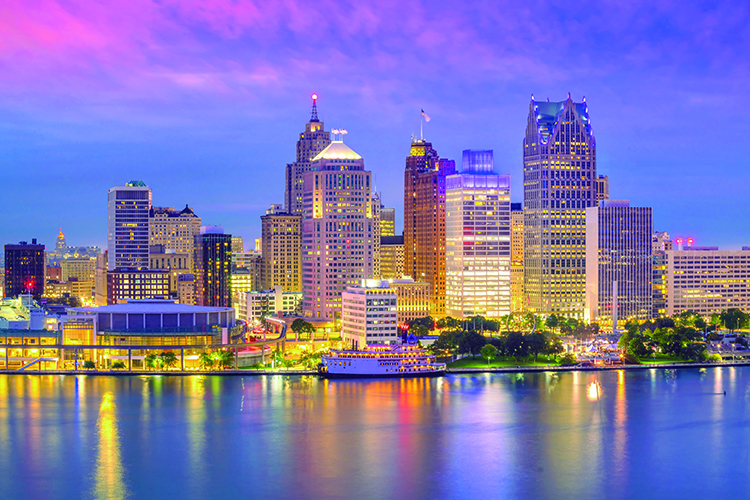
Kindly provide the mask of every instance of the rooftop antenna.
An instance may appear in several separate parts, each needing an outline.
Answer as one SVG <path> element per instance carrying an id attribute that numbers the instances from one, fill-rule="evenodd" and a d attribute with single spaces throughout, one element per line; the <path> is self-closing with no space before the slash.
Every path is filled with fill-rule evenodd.
<path id="1" fill-rule="evenodd" d="M 312 103 L 312 110 L 310 122 L 319 122 L 316 103 L 318 96 L 316 93 L 313 93 L 311 97 L 313 102 Z"/>

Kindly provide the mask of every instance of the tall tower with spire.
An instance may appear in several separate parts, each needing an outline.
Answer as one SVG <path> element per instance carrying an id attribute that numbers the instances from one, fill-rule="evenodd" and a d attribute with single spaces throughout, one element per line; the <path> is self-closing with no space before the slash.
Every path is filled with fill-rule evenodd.
<path id="1" fill-rule="evenodd" d="M 60 255 L 61 258 L 67 250 L 67 247 L 65 237 L 63 233 L 62 228 L 60 228 L 60 231 L 57 237 L 56 245 L 55 249 L 55 253 Z"/>
<path id="2" fill-rule="evenodd" d="M 319 120 L 317 109 L 317 94 L 312 94 L 312 108 L 310 121 L 305 126 L 305 131 L 300 134 L 296 149 L 296 161 L 286 165 L 286 182 L 284 207 L 286 212 L 293 215 L 302 215 L 304 211 L 303 200 L 303 182 L 304 174 L 310 171 L 312 159 L 327 147 L 331 142 L 330 133 L 324 130 L 324 123 Z"/>

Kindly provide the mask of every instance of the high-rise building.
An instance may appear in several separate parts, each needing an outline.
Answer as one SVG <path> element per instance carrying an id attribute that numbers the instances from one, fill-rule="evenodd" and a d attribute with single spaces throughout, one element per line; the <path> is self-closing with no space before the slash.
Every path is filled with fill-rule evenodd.
<path id="1" fill-rule="evenodd" d="M 194 252 L 195 236 L 200 235 L 201 219 L 187 205 L 181 210 L 176 210 L 172 207 L 151 207 L 149 223 L 149 237 L 150 245 L 162 245 L 165 252 L 187 253 L 191 256 L 186 268 L 192 269 L 192 256 Z"/>
<path id="2" fill-rule="evenodd" d="M 524 284 L 524 216 L 522 203 L 511 203 L 511 311 L 523 311 L 525 307 Z"/>
<path id="3" fill-rule="evenodd" d="M 446 264 L 445 245 L 446 238 L 445 213 L 446 177 L 456 173 L 454 160 L 440 159 L 430 143 L 422 140 L 412 142 L 409 155 L 406 160 L 404 191 L 404 246 L 405 274 L 411 276 L 418 281 L 430 283 L 431 292 L 431 316 L 440 317 L 445 315 L 446 300 L 445 295 Z"/>
<path id="4" fill-rule="evenodd" d="M 296 293 L 302 292 L 301 231 L 302 216 L 285 213 L 279 205 L 272 205 L 261 218 L 262 230 L 262 243 L 263 253 L 262 257 L 261 278 L 262 286 L 255 289 L 273 289 L 280 285 L 285 292 Z"/>
<path id="5" fill-rule="evenodd" d="M 395 236 L 395 208 L 388 208 L 382 207 L 380 211 L 380 237 Z"/>
<path id="6" fill-rule="evenodd" d="M 583 318 L 585 294 L 585 208 L 596 205 L 596 146 L 586 102 L 574 103 L 569 95 L 567 100 L 560 102 L 539 102 L 531 100 L 525 137 L 523 143 L 524 179 L 524 229 L 525 233 L 524 292 L 528 301 L 527 310 L 536 313 L 552 313 L 579 318 Z"/>
<path id="7" fill-rule="evenodd" d="M 316 100 L 318 95 L 313 94 L 313 99 L 311 119 L 305 126 L 305 131 L 300 134 L 296 149 L 296 162 L 286 165 L 286 185 L 284 206 L 287 213 L 294 215 L 302 215 L 304 211 L 303 188 L 304 175 L 312 169 L 312 160 L 331 143 L 330 132 L 324 131 L 324 123 L 318 119 Z"/>
<path id="8" fill-rule="evenodd" d="M 232 253 L 235 254 L 239 254 L 244 253 L 244 245 L 243 238 L 240 236 L 233 236 L 232 239 Z"/>
<path id="9" fill-rule="evenodd" d="M 609 181 L 608 176 L 604 175 L 599 175 L 596 180 L 596 200 L 605 200 L 609 199 Z"/>
<path id="10" fill-rule="evenodd" d="M 446 288 L 446 312 L 448 316 L 460 318 L 478 315 L 497 318 L 510 313 L 511 271 L 511 231 L 510 176 L 494 174 L 493 155 L 491 150 L 465 150 L 463 154 L 462 173 L 446 177 L 446 253 L 447 265 Z"/>
<path id="11" fill-rule="evenodd" d="M 366 171 L 362 157 L 344 144 L 342 140 L 334 140 L 312 160 L 311 170 L 304 175 L 304 190 L 305 212 L 302 224 L 303 246 L 303 309 L 305 314 L 315 319 L 333 320 L 341 314 L 341 295 L 349 286 L 353 286 L 372 274 L 372 258 L 373 216 L 371 186 L 371 173 Z"/>
<path id="12" fill-rule="evenodd" d="M 667 314 L 671 316 L 689 310 L 705 316 L 732 308 L 750 311 L 750 247 L 745 247 L 741 250 L 718 250 L 718 247 L 702 247 L 688 246 L 683 249 L 667 251 L 668 265 L 668 309 Z"/>
<path id="13" fill-rule="evenodd" d="M 193 274 L 193 266 L 194 252 L 178 252 L 172 249 L 166 249 L 164 245 L 150 245 L 150 269 L 168 271 L 169 274 L 170 288 L 171 295 L 176 296 L 178 289 L 179 276 L 185 274 Z"/>
<path id="14" fill-rule="evenodd" d="M 652 236 L 652 257 L 653 261 L 652 266 L 652 295 L 653 299 L 652 314 L 653 318 L 666 317 L 668 310 L 667 302 L 668 298 L 668 266 L 667 251 L 673 250 L 673 243 L 668 233 L 664 232 L 654 232 Z"/>
<path id="15" fill-rule="evenodd" d="M 404 275 L 404 238 L 402 234 L 398 236 L 387 236 L 381 237 L 381 245 L 380 249 L 381 259 L 381 279 L 401 279 Z"/>
<path id="16" fill-rule="evenodd" d="M 376 192 L 372 198 L 372 216 L 373 224 L 372 239 L 370 243 L 372 246 L 372 260 L 371 275 L 367 278 L 380 279 L 381 277 L 381 243 L 380 239 L 381 229 L 381 218 L 380 220 L 382 204 L 379 196 Z"/>
<path id="17" fill-rule="evenodd" d="M 92 298 L 95 284 L 96 270 L 96 259 L 86 258 L 80 258 L 78 259 L 67 259 L 60 261 L 62 281 L 69 282 L 73 282 L 72 287 L 72 292 L 73 296 L 89 300 Z"/>
<path id="18" fill-rule="evenodd" d="M 108 267 L 110 271 L 126 269 L 139 270 L 147 270 L 149 263 L 149 233 L 151 201 L 151 190 L 141 181 L 132 181 L 123 186 L 111 188 L 108 193 Z"/>
<path id="19" fill-rule="evenodd" d="M 196 273 L 196 301 L 200 306 L 232 307 L 231 266 L 231 235 L 223 233 L 223 229 L 212 227 L 206 227 L 204 232 L 195 237 L 195 256 L 194 261 Z"/>
<path id="20" fill-rule="evenodd" d="M 394 291 L 397 297 L 397 319 L 399 324 L 403 325 L 414 319 L 426 317 L 430 315 L 430 291 L 428 283 L 416 282 L 411 277 L 403 277 L 405 278 L 396 279 L 389 281 L 389 288 Z"/>
<path id="21" fill-rule="evenodd" d="M 158 297 L 165 298 L 169 296 L 170 288 L 170 276 L 168 271 L 158 270 L 143 270 L 141 271 L 124 269 L 116 271 L 108 271 L 106 275 L 107 283 L 107 305 L 111 305 L 124 303 L 130 300 L 149 299 Z"/>
<path id="22" fill-rule="evenodd" d="M 31 245 L 24 241 L 17 244 L 8 244 L 4 246 L 5 263 L 4 268 L 4 290 L 5 296 L 11 298 L 23 294 L 31 294 L 35 300 L 39 300 L 44 293 L 46 264 L 44 245 L 38 244 L 36 239 L 32 239 Z"/>
<path id="23" fill-rule="evenodd" d="M 586 298 L 587 320 L 604 325 L 611 325 L 613 329 L 630 319 L 644 320 L 652 317 L 652 258 L 651 239 L 653 230 L 652 221 L 652 209 L 648 207 L 630 207 L 628 200 L 601 200 L 600 206 L 586 208 Z"/>
<path id="24" fill-rule="evenodd" d="M 375 280 L 362 280 L 361 285 L 348 287 L 342 294 L 342 340 L 350 344 L 355 348 L 362 348 L 372 343 L 383 344 L 395 343 L 399 341 L 397 325 L 397 297 L 394 291 L 390 289 L 387 281 Z"/>

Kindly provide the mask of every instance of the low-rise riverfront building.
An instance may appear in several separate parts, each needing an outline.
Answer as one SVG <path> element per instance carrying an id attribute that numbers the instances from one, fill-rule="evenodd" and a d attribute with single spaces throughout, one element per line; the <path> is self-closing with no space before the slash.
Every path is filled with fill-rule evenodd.
<path id="1" fill-rule="evenodd" d="M 387 281 L 367 279 L 362 281 L 361 286 L 348 287 L 342 295 L 342 340 L 357 348 L 362 348 L 372 343 L 394 343 L 398 340 L 397 321 L 397 297 L 395 292 L 390 289 Z"/>

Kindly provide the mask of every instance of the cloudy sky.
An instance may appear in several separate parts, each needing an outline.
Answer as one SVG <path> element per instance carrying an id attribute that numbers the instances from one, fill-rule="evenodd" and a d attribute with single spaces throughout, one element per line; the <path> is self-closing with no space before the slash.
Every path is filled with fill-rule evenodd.
<path id="1" fill-rule="evenodd" d="M 259 217 L 270 203 L 283 203 L 285 164 L 294 160 L 295 142 L 309 117 L 310 93 L 319 93 L 319 111 L 327 126 L 348 128 L 347 143 L 364 157 L 387 206 L 396 206 L 400 225 L 403 194 L 403 167 L 412 134 L 418 134 L 421 107 L 432 117 L 424 133 L 442 156 L 459 159 L 462 149 L 494 149 L 496 171 L 513 176 L 513 201 L 521 201 L 521 147 L 530 98 L 558 100 L 586 97 L 597 141 L 599 174 L 609 174 L 611 196 L 654 208 L 655 229 L 695 238 L 698 244 L 735 248 L 750 244 L 750 219 L 747 210 L 750 62 L 750 5 L 737 2 L 632 1 L 526 2 L 489 0 L 477 2 L 390 0 L 348 2 L 279 0 L 270 1 L 4 0 L 0 5 L 0 167 L 2 173 L 0 243 L 37 238 L 51 246 L 61 225 L 71 245 L 106 244 L 106 191 L 136 178 L 152 187 L 154 204 L 179 207 L 189 203 L 207 224 L 222 224 L 227 232 L 250 239 L 260 235 Z"/>

